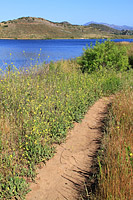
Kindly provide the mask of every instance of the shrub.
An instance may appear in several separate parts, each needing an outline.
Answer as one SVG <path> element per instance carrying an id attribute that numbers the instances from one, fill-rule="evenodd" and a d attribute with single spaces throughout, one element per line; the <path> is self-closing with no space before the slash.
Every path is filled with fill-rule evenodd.
<path id="1" fill-rule="evenodd" d="M 112 68 L 117 70 L 118 71 L 122 71 L 127 70 L 129 66 L 128 61 L 127 51 L 125 47 L 120 47 L 116 46 L 114 42 L 106 41 L 105 42 L 101 44 L 97 42 L 95 46 L 92 48 L 88 48 L 85 50 L 84 51 L 83 55 L 78 59 L 78 63 L 81 65 L 81 69 L 83 73 L 86 72 L 90 73 L 94 71 L 98 70 L 102 68 L 106 68 L 108 69 Z"/>

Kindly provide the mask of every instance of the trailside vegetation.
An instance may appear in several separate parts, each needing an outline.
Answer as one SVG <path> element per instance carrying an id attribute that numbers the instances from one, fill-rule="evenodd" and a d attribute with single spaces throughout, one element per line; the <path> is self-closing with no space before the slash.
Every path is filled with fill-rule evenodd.
<path id="1" fill-rule="evenodd" d="M 129 67 L 128 59 L 127 50 L 125 46 L 120 46 L 118 47 L 114 42 L 106 41 L 105 42 L 101 44 L 97 42 L 95 46 L 92 49 L 92 45 L 90 48 L 85 49 L 83 55 L 78 59 L 78 63 L 82 66 L 81 67 L 82 72 L 86 72 L 91 73 L 94 71 L 96 71 L 102 68 L 111 69 L 113 69 L 119 71 L 124 71 L 128 69 Z"/>
<path id="2" fill-rule="evenodd" d="M 73 122 L 79 122 L 83 117 L 89 106 L 90 106 L 100 97 L 109 95 L 121 90 L 122 88 L 127 86 L 130 81 L 131 85 L 132 70 L 123 71 L 119 65 L 115 65 L 117 70 L 114 70 L 115 66 L 110 68 L 113 64 L 107 67 L 99 68 L 101 70 L 92 71 L 92 73 L 83 73 L 76 61 L 70 60 L 72 61 L 62 61 L 55 63 L 51 63 L 48 65 L 36 66 L 23 71 L 17 70 L 7 70 L 7 72 L 1 72 L 0 79 L 0 183 L 0 199 L 24 199 L 29 190 L 28 181 L 30 179 L 34 179 L 36 172 L 36 165 L 44 161 L 44 163 L 54 155 L 55 149 L 53 144 L 62 142 L 64 140 L 68 130 L 73 127 Z M 127 66 L 126 55 L 120 52 L 120 55 L 125 67 L 123 63 L 122 69 L 126 70 Z M 108 42 L 103 45 L 109 44 L 110 48 L 114 48 L 114 46 Z M 101 52 L 100 46 L 99 51 Z"/>
<path id="3" fill-rule="evenodd" d="M 104 122 L 104 136 L 101 142 L 102 143 L 100 149 L 97 154 L 97 158 L 94 159 L 92 175 L 86 181 L 85 187 L 84 191 L 80 193 L 81 199 L 88 200 L 115 200 L 119 199 L 126 200 L 124 199 L 131 200 L 133 192 L 132 185 L 133 160 L 133 148 L 132 129 L 133 107 L 133 93 L 132 89 L 133 85 L 132 76 L 132 65 L 133 47 L 133 43 L 123 42 L 115 44 L 120 51 L 124 46 L 124 51 L 126 50 L 128 58 L 129 66 L 126 70 L 129 70 L 130 78 L 128 76 L 128 81 L 124 85 L 123 89 L 119 92 L 113 97 L 113 101 L 108 110 L 108 115 Z M 121 69 L 123 75 L 123 71 L 125 68 Z"/>
<path id="4" fill-rule="evenodd" d="M 124 200 L 131 200 L 133 192 L 132 184 L 133 168 L 133 148 L 132 144 L 133 144 L 132 130 L 133 108 L 133 92 L 131 88 L 127 90 L 117 94 L 114 99 L 110 109 L 109 110 L 108 121 L 108 125 L 106 128 L 106 133 L 104 138 L 102 144 L 101 152 L 99 152 L 98 161 L 99 166 L 98 185 L 95 194 L 91 195 L 84 199 L 103 200 L 115 200 L 119 199 Z"/>

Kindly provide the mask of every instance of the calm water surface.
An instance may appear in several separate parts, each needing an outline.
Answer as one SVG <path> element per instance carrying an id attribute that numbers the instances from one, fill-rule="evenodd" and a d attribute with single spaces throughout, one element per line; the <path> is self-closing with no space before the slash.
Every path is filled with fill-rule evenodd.
<path id="1" fill-rule="evenodd" d="M 5 40 L 1 39 L 0 42 L 0 68 L 4 69 L 9 65 L 14 66 L 18 68 L 24 67 L 28 67 L 34 65 L 38 63 L 40 64 L 44 62 L 44 61 L 47 63 L 51 61 L 55 61 L 63 59 L 71 59 L 80 56 L 83 52 L 83 48 L 86 48 L 86 46 L 95 45 L 95 44 L 97 40 L 95 39 L 77 39 L 53 40 Z M 112 41 L 118 42 L 123 41 L 133 42 L 133 39 L 116 39 Z M 103 42 L 105 40 L 100 39 L 99 42 Z"/>

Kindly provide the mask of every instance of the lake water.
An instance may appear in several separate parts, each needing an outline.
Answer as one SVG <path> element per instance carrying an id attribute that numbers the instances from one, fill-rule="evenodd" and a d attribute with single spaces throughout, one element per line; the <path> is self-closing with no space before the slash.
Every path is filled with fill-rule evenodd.
<path id="1" fill-rule="evenodd" d="M 95 44 L 97 40 L 95 39 L 67 39 L 57 40 L 59 39 L 53 40 L 6 40 L 0 39 L 0 67 L 1 69 L 5 69 L 8 65 L 14 66 L 18 68 L 24 67 L 28 67 L 34 65 L 38 63 L 40 64 L 44 62 L 44 61 L 47 63 L 51 61 L 55 61 L 63 59 L 70 59 L 75 58 L 82 55 L 83 51 L 83 48 L 86 48 L 86 46 L 95 45 Z M 116 39 L 112 41 L 118 42 L 123 41 L 133 42 L 133 39 Z M 98 40 L 100 43 L 104 41 L 105 40 L 100 39 Z"/>

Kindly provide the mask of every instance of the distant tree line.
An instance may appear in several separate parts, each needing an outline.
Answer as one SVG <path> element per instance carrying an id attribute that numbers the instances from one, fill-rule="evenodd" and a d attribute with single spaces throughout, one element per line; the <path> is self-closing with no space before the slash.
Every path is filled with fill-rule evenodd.
<path id="1" fill-rule="evenodd" d="M 121 35 L 133 35 L 133 30 L 123 30 L 125 29 L 121 30 Z"/>

